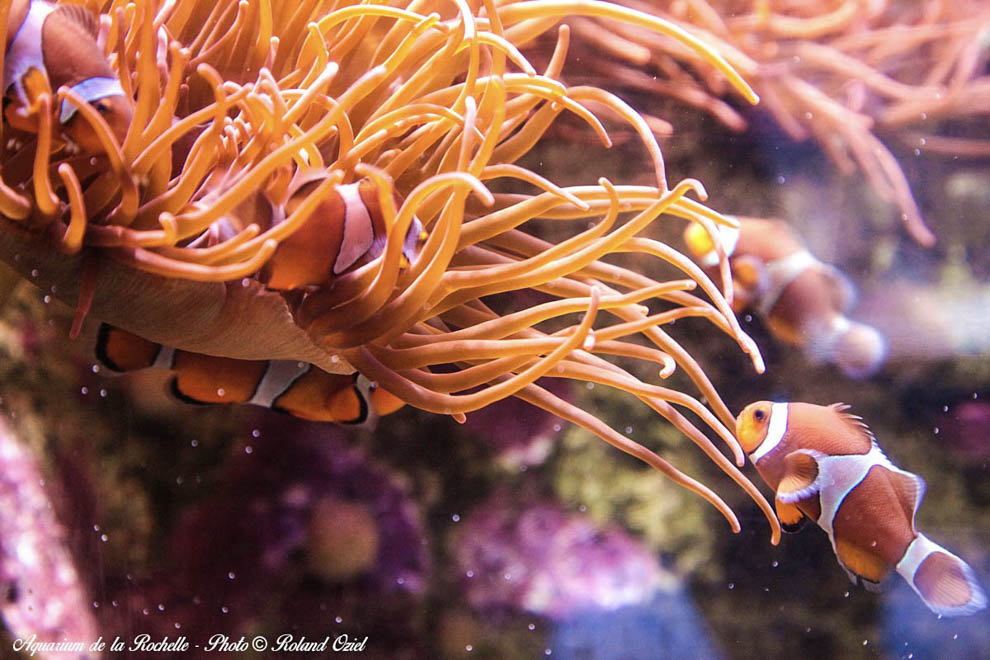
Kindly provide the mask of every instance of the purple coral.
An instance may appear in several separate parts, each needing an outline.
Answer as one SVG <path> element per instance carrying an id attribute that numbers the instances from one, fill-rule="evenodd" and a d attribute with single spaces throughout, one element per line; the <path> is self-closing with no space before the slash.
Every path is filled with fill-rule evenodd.
<path id="1" fill-rule="evenodd" d="M 269 414 L 261 417 L 271 423 L 260 426 L 228 462 L 225 477 L 217 484 L 215 496 L 186 512 L 173 532 L 170 552 L 157 577 L 145 583 L 131 601 L 130 610 L 149 614 L 142 631 L 150 627 L 162 634 L 178 632 L 201 642 L 218 631 L 237 636 L 261 618 L 293 630 L 316 630 L 323 634 L 342 633 L 360 617 L 373 616 L 362 611 L 356 595 L 377 591 L 388 595 L 388 603 L 401 605 L 423 592 L 429 571 L 429 559 L 418 510 L 398 476 L 382 466 L 371 463 L 361 451 L 346 446 L 341 429 L 327 425 L 298 423 L 288 418 Z"/>
<path id="2" fill-rule="evenodd" d="M 498 495 L 472 513 L 459 531 L 454 552 L 468 600 L 475 608 L 505 608 L 525 610 L 556 619 L 566 618 L 583 611 L 609 610 L 650 601 L 660 586 L 663 574 L 657 560 L 647 549 L 616 526 L 600 526 L 585 515 L 566 511 L 552 503 L 537 503 L 520 510 Z"/>
<path id="3" fill-rule="evenodd" d="M 6 626 L 14 640 L 13 647 L 35 657 L 97 657 L 87 649 L 98 637 L 97 626 L 91 607 L 67 546 L 65 530 L 56 518 L 37 461 L 28 448 L 20 443 L 4 421 L 0 418 L 0 585 L 4 589 L 0 609 Z"/>

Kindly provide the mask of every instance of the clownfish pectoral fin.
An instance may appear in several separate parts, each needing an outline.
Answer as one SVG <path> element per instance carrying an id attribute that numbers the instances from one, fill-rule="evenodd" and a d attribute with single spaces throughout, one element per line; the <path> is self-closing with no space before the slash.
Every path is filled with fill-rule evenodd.
<path id="1" fill-rule="evenodd" d="M 855 583 L 858 581 L 854 577 L 876 583 L 882 582 L 891 572 L 891 568 L 878 556 L 838 537 L 835 541 L 835 549 L 837 557 L 841 565 L 850 575 L 851 580 Z"/>
<path id="2" fill-rule="evenodd" d="M 904 556 L 897 565 L 896 569 L 934 613 L 944 616 L 956 616 L 972 614 L 985 608 L 987 602 L 985 593 L 978 581 L 973 570 L 960 558 L 920 533 L 908 547 Z"/>
<path id="3" fill-rule="evenodd" d="M 32 115 L 37 112 L 37 101 L 43 93 L 53 94 L 46 74 L 42 70 L 32 67 L 21 77 L 21 84 L 28 101 L 28 105 L 27 112 Z"/>
<path id="4" fill-rule="evenodd" d="M 112 371 L 124 372 L 148 368 L 155 366 L 162 352 L 162 346 L 119 328 L 103 323 L 99 329 L 95 349 L 96 357 L 101 364 Z"/>
<path id="5" fill-rule="evenodd" d="M 816 494 L 819 489 L 817 482 L 819 474 L 818 459 L 822 454 L 809 450 L 797 450 L 784 457 L 784 473 L 778 485 L 776 496 L 779 501 L 786 504 L 792 504 Z"/>
<path id="6" fill-rule="evenodd" d="M 796 533 L 802 529 L 807 521 L 807 516 L 794 504 L 783 503 L 779 498 L 775 500 L 775 508 L 778 519 L 784 532 L 789 533 Z"/>

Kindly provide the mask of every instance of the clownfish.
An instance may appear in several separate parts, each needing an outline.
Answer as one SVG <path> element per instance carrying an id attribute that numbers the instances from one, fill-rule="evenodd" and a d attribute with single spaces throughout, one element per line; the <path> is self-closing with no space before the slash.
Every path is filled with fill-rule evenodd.
<path id="1" fill-rule="evenodd" d="M 794 531 L 806 518 L 815 521 L 827 533 L 840 565 L 853 581 L 872 589 L 896 570 L 934 613 L 946 616 L 969 615 L 986 607 L 986 596 L 973 571 L 963 560 L 917 531 L 914 519 L 926 488 L 922 478 L 895 466 L 885 455 L 861 419 L 845 412 L 846 405 L 821 406 L 805 403 L 776 403 L 761 401 L 749 405 L 737 416 L 736 436 L 764 481 L 774 490 L 777 515 L 786 531 Z"/>
<path id="2" fill-rule="evenodd" d="M 181 401 L 194 404 L 247 403 L 267 407 L 305 420 L 349 424 L 373 423 L 377 418 L 395 411 L 405 403 L 359 374 L 331 374 L 307 363 L 287 360 L 244 360 L 200 354 L 161 345 L 107 324 L 102 324 L 97 336 L 96 355 L 101 364 L 113 371 L 125 372 L 149 368 L 163 368 L 174 372 L 169 385 L 172 394 Z"/>
<path id="3" fill-rule="evenodd" d="M 255 277 L 270 289 L 284 291 L 317 287 L 331 283 L 336 277 L 381 255 L 387 245 L 388 227 L 379 201 L 377 187 L 367 178 L 356 183 L 338 184 L 293 233 L 279 242 L 277 249 Z M 230 239 L 251 223 L 266 229 L 285 221 L 323 180 L 322 176 L 308 177 L 291 189 L 285 204 L 279 205 L 263 192 L 250 196 L 229 215 L 217 221 L 187 247 L 209 247 Z M 418 255 L 421 242 L 426 238 L 421 221 L 414 215 L 402 246 L 402 266 L 407 267 Z M 394 193 L 395 206 L 401 206 L 401 199 Z"/>
<path id="4" fill-rule="evenodd" d="M 385 249 L 388 231 L 375 184 L 371 180 L 365 179 L 355 183 L 337 185 L 334 190 L 312 213 L 298 229 L 280 243 L 274 254 L 258 274 L 258 279 L 271 289 L 288 290 L 327 284 L 336 277 L 355 267 L 377 258 Z M 421 222 L 414 216 L 403 243 L 402 255 L 405 267 L 417 257 L 419 244 L 425 237 Z M 304 181 L 292 190 L 283 208 L 284 217 L 289 217 L 306 198 L 321 182 L 319 178 Z M 395 194 L 396 207 L 401 205 L 401 199 Z"/>
<path id="5" fill-rule="evenodd" d="M 719 225 L 719 238 L 728 258 L 733 279 L 734 311 L 752 308 L 765 320 L 772 334 L 785 343 L 803 348 L 815 359 L 835 363 L 848 377 L 859 378 L 869 376 L 879 368 L 886 355 L 886 343 L 882 335 L 872 327 L 849 319 L 846 315 L 855 301 L 855 289 L 843 273 L 812 256 L 786 224 L 780 221 L 738 217 L 739 229 Z M 712 239 L 703 227 L 693 223 L 685 231 L 685 240 L 690 251 L 703 267 L 714 270 L 719 262 Z"/>
<path id="6" fill-rule="evenodd" d="M 100 27 L 97 17 L 86 8 L 79 5 L 56 5 L 44 0 L 13 0 L 8 17 L 6 49 L 2 81 L 6 108 L 5 115 L 10 123 L 21 130 L 36 131 L 36 120 L 31 119 L 37 97 L 47 89 L 53 92 L 64 86 L 70 88 L 99 112 L 119 142 L 123 142 L 133 117 L 133 103 L 123 90 L 98 41 Z M 58 124 L 64 137 L 87 154 L 98 154 L 105 151 L 94 130 L 69 99 L 65 99 L 56 110 Z"/>

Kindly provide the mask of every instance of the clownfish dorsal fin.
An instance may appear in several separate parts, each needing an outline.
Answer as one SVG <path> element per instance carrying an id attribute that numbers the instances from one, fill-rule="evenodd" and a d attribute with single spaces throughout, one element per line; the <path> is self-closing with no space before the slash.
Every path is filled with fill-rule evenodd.
<path id="1" fill-rule="evenodd" d="M 42 57 L 53 91 L 64 85 L 71 86 L 91 78 L 111 78 L 115 75 L 111 69 L 105 54 L 98 44 L 99 23 L 95 16 L 84 6 L 63 4 L 58 6 L 45 18 L 42 28 Z"/>
<path id="2" fill-rule="evenodd" d="M 839 416 L 848 427 L 851 432 L 867 440 L 871 447 L 876 441 L 874 435 L 867 425 L 860 416 L 845 412 L 851 407 L 847 404 L 841 403 L 833 403 L 828 407 Z"/>
<path id="3" fill-rule="evenodd" d="M 817 482 L 819 474 L 818 458 L 823 455 L 811 450 L 798 450 L 784 456 L 784 474 L 778 485 L 777 492 L 777 499 L 786 504 L 793 504 L 817 493 L 819 489 Z"/>
<path id="4" fill-rule="evenodd" d="M 841 313 L 848 313 L 855 304 L 857 295 L 855 286 L 847 275 L 833 266 L 816 260 L 815 267 L 826 279 L 831 289 L 831 295 L 836 309 Z"/>
<path id="5" fill-rule="evenodd" d="M 68 21 L 72 24 L 77 26 L 95 40 L 99 34 L 99 21 L 95 14 L 83 6 L 72 4 L 61 4 L 56 7 L 49 16 L 49 20 L 54 19 Z"/>
<path id="6" fill-rule="evenodd" d="M 905 515 L 911 522 L 912 533 L 917 534 L 915 519 L 916 513 L 923 498 L 926 487 L 924 480 L 919 476 L 906 471 L 889 472 L 890 479 L 893 484 L 898 504 L 902 507 Z M 878 466 L 873 469 L 884 469 Z"/>

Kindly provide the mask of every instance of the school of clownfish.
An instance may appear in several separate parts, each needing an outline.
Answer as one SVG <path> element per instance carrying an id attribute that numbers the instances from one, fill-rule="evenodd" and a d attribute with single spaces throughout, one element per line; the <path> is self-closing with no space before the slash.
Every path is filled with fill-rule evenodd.
<path id="1" fill-rule="evenodd" d="M 947 616 L 971 614 L 986 607 L 986 597 L 972 569 L 961 559 L 916 530 L 915 517 L 926 487 L 921 477 L 896 467 L 884 454 L 866 425 L 842 406 L 760 401 L 747 406 L 737 417 L 736 436 L 764 481 L 774 490 L 777 515 L 788 532 L 810 518 L 826 532 L 839 562 L 852 581 L 871 588 L 897 571 L 933 612 Z M 685 232 L 686 245 L 702 267 L 717 268 L 719 247 L 729 259 L 734 289 L 734 311 L 756 310 L 779 341 L 803 348 L 814 359 L 833 362 L 851 377 L 866 377 L 878 369 L 884 358 L 884 339 L 875 329 L 847 318 L 853 288 L 838 270 L 815 259 L 783 222 L 740 218 L 738 228 L 720 227 L 717 237 L 694 223 Z M 177 398 L 194 403 L 249 403 L 266 406 L 309 420 L 359 424 L 401 408 L 403 402 L 359 375 L 330 374 L 306 363 L 276 360 L 240 360 L 173 349 L 104 323 L 98 334 L 96 353 L 103 365 L 120 372 L 159 367 L 175 372 L 170 386 Z M 134 103 L 125 94 L 99 43 L 101 21 L 87 9 L 76 5 L 56 5 L 44 0 L 14 0 L 9 8 L 3 78 L 4 121 L 24 131 L 37 131 L 38 97 L 43 91 L 67 87 L 98 111 L 119 141 L 125 139 Z M 323 283 L 381 255 L 388 234 L 374 187 L 365 182 L 341 186 L 314 211 L 300 230 L 281 243 L 256 277 L 272 290 L 289 290 Z M 65 143 L 87 154 L 99 154 L 104 147 L 68 98 L 53 111 Z M 269 226 L 280 221 L 318 180 L 293 181 L 280 205 L 261 195 L 247 220 Z M 244 227 L 232 226 L 225 217 L 192 243 L 209 247 L 235 235 Z M 414 261 L 423 236 L 421 224 L 414 220 L 402 245 L 405 264 Z"/>

